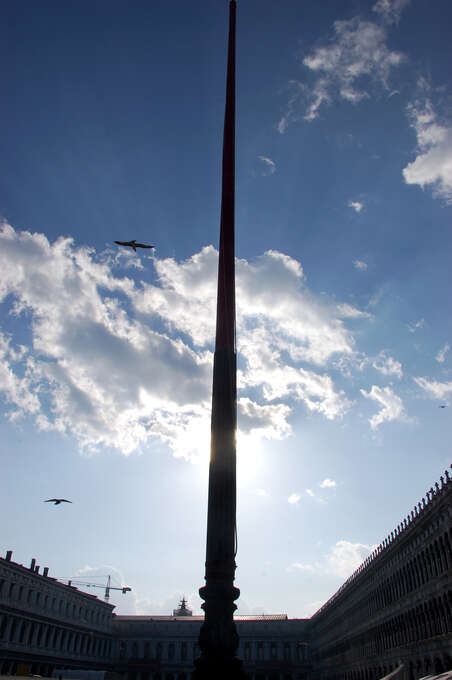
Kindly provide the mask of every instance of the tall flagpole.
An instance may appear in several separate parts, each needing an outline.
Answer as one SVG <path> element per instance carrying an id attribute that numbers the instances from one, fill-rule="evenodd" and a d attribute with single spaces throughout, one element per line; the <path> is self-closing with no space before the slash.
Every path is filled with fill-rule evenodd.
<path id="1" fill-rule="evenodd" d="M 213 378 L 211 429 L 211 453 L 210 458 L 205 576 L 206 585 L 200 589 L 205 617 L 199 636 L 200 656 L 195 662 L 196 669 L 193 676 L 195 680 L 214 680 L 245 678 L 241 662 L 236 656 L 239 641 L 233 617 L 240 591 L 234 586 L 236 545 L 236 425 L 237 418 L 235 324 L 235 260 L 234 237 L 235 170 L 235 42 L 236 0 L 229 0 L 229 31 L 226 100 L 224 127 L 222 173 L 222 190 L 217 302 L 217 318 Z"/>

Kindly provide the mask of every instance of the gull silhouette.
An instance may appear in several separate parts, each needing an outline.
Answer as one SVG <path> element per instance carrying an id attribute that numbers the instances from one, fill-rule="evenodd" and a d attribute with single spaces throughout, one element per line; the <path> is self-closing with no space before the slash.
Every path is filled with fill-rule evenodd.
<path id="1" fill-rule="evenodd" d="M 115 243 L 119 245 L 133 248 L 136 253 L 136 248 L 153 249 L 156 247 L 153 245 L 149 245 L 138 243 L 137 244 L 136 240 L 132 240 L 130 241 L 114 241 Z"/>
<path id="2" fill-rule="evenodd" d="M 447 405 L 439 405 L 439 408 L 443 408 L 443 409 L 447 407 Z"/>
<path id="3" fill-rule="evenodd" d="M 65 499 L 61 499 L 53 498 L 55 499 L 50 499 L 43 501 L 46 502 L 52 502 L 56 505 L 58 505 L 62 503 L 62 502 L 71 503 L 72 503 L 72 501 Z"/>

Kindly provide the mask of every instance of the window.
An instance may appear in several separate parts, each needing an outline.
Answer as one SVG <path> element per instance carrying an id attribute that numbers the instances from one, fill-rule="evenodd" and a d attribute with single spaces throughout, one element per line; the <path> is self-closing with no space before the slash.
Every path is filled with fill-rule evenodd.
<path id="1" fill-rule="evenodd" d="M 245 660 L 250 660 L 251 654 L 250 643 L 246 641 L 244 651 Z"/>
<path id="2" fill-rule="evenodd" d="M 13 619 L 13 622 L 10 630 L 9 641 L 13 641 L 14 639 L 15 634 L 17 625 L 16 619 Z"/>
<path id="3" fill-rule="evenodd" d="M 19 638 L 19 642 L 23 644 L 25 632 L 26 626 L 25 620 L 22 624 L 20 631 Z"/>
<path id="4" fill-rule="evenodd" d="M 289 643 L 285 643 L 284 646 L 284 659 L 286 660 L 290 660 L 290 647 Z"/>
<path id="5" fill-rule="evenodd" d="M 306 654 L 305 646 L 302 642 L 298 642 L 297 645 L 297 660 L 300 661 L 304 660 L 306 658 Z"/>
<path id="6" fill-rule="evenodd" d="M 170 642 L 168 648 L 168 658 L 171 659 L 169 660 L 174 659 L 175 653 L 175 646 L 173 642 Z"/>
<path id="7" fill-rule="evenodd" d="M 257 645 L 257 656 L 258 660 L 263 660 L 264 656 L 263 644 L 262 642 L 258 642 Z"/>
<path id="8" fill-rule="evenodd" d="M 273 659 L 277 658 L 277 647 L 276 642 L 271 642 L 271 658 Z"/>
<path id="9" fill-rule="evenodd" d="M 157 659 L 161 659 L 162 657 L 162 644 L 160 641 L 157 645 L 156 652 Z"/>
<path id="10" fill-rule="evenodd" d="M 187 646 L 186 642 L 182 642 L 181 645 L 181 660 L 186 660 L 187 656 Z"/>

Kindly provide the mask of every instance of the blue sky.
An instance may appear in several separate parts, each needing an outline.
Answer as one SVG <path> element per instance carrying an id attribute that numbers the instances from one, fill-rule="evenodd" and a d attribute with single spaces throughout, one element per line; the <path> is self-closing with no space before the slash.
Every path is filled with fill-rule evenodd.
<path id="1" fill-rule="evenodd" d="M 183 592 L 197 612 L 204 565 L 211 375 L 214 325 L 228 6 L 222 1 L 35 3 L 3 2 L 1 147 L 0 210 L 0 355 L 2 470 L 2 553 L 13 548 L 15 559 L 26 564 L 33 556 L 55 576 L 101 582 L 108 576 L 133 588 L 132 594 L 111 597 L 120 613 L 170 613 Z M 452 406 L 450 275 L 452 184 L 451 48 L 448 33 L 452 12 L 449 1 L 394 0 L 323 2 L 242 0 L 238 3 L 237 68 L 237 287 L 239 383 L 237 586 L 242 590 L 238 611 L 310 616 L 406 515 L 450 464 L 450 410 Z M 118 250 L 112 241 L 132 238 L 157 245 L 152 255 Z M 41 501 L 56 496 L 70 498 L 74 504 L 56 507 Z"/>

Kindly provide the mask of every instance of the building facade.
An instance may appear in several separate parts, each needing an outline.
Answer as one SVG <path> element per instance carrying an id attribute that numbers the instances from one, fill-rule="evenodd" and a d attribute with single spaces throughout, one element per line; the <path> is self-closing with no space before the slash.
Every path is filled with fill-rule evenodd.
<path id="1" fill-rule="evenodd" d="M 311 634 L 313 645 L 314 676 L 319 680 L 375 680 L 384 676 L 403 663 L 404 680 L 414 680 L 428 674 L 440 673 L 452 669 L 452 480 L 447 470 L 444 476 L 427 493 L 410 514 L 369 557 L 335 594 L 311 619 Z"/>
<path id="2" fill-rule="evenodd" d="M 200 654 L 197 642 L 203 616 L 116 616 L 114 622 L 115 632 L 119 639 L 119 657 L 114 659 L 114 668 L 122 674 L 127 674 L 128 680 L 189 680 L 193 667 L 194 660 Z M 309 619 L 290 619 L 285 615 L 263 615 L 259 616 L 236 616 L 235 621 L 240 641 L 238 652 L 250 680 L 307 680 L 310 671 L 309 650 Z"/>
<path id="3" fill-rule="evenodd" d="M 115 640 L 112 625 L 113 606 L 75 588 L 64 584 L 49 576 L 47 567 L 39 574 L 40 567 L 32 560 L 29 568 L 12 561 L 12 552 L 8 551 L 5 558 L 0 558 L 0 674 L 31 673 L 50 675 L 55 668 L 71 667 L 76 668 L 104 669 L 114 653 Z"/>

